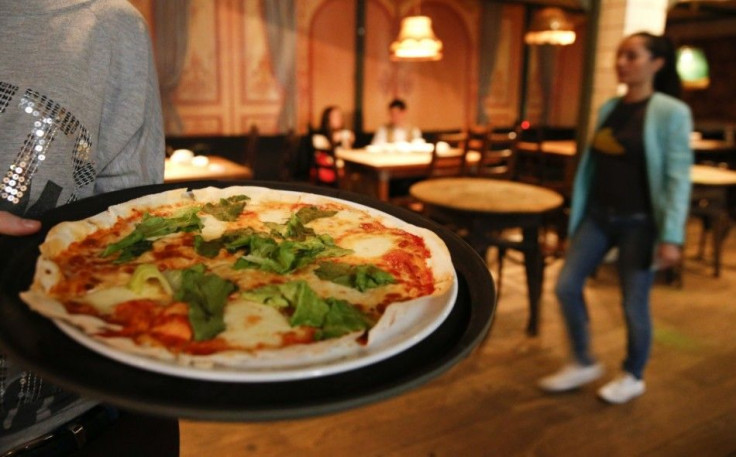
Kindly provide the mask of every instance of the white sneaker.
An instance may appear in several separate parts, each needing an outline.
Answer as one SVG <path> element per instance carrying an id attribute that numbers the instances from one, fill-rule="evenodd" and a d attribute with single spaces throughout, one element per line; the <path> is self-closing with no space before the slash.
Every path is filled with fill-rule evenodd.
<path id="1" fill-rule="evenodd" d="M 606 384 L 598 390 L 598 396 L 604 401 L 615 404 L 621 404 L 627 402 L 632 399 L 643 394 L 646 389 L 644 381 L 636 378 L 631 373 L 623 373 L 623 374 Z"/>
<path id="2" fill-rule="evenodd" d="M 574 362 L 566 365 L 561 369 L 552 375 L 542 378 L 538 384 L 541 389 L 548 392 L 561 392 L 574 389 L 598 379 L 603 373 L 602 365 L 597 363 L 585 366 Z"/>

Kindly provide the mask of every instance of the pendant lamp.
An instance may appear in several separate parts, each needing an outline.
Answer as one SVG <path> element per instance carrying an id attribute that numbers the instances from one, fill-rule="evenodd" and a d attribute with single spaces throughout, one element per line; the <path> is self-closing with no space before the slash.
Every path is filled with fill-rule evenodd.
<path id="1" fill-rule="evenodd" d="M 419 16 L 409 16 L 402 19 L 400 32 L 398 38 L 390 46 L 390 57 L 392 61 L 411 61 L 415 62 L 426 61 L 436 61 L 442 58 L 443 43 L 435 36 L 432 27 L 432 20 L 427 16 Z"/>
<path id="2" fill-rule="evenodd" d="M 704 89 L 708 87 L 710 82 L 709 77 L 709 67 L 704 52 L 698 48 L 687 46 L 683 46 L 677 49 L 676 67 L 684 89 Z"/>
<path id="3" fill-rule="evenodd" d="M 534 14 L 528 31 L 525 35 L 525 43 L 532 45 L 541 45 L 545 44 L 554 45 L 568 45 L 574 43 L 576 36 L 573 26 L 562 9 L 554 7 L 548 7 L 537 11 Z"/>

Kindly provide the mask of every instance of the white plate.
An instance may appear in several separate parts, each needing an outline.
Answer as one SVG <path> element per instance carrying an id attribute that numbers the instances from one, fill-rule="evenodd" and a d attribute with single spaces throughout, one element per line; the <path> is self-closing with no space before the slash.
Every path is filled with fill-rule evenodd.
<path id="1" fill-rule="evenodd" d="M 111 346 L 62 321 L 55 321 L 56 325 L 70 337 L 82 345 L 109 358 L 137 368 L 173 376 L 211 381 L 230 382 L 265 382 L 292 381 L 330 375 L 366 366 L 388 358 L 401 352 L 416 344 L 436 330 L 449 314 L 456 300 L 459 285 L 455 274 L 452 287 L 446 294 L 423 301 L 420 306 L 415 306 L 406 313 L 400 325 L 395 325 L 381 334 L 380 339 L 350 354 L 331 359 L 313 361 L 305 365 L 236 367 L 218 366 L 199 367 L 182 365 L 174 361 L 159 360 L 143 355 L 126 352 Z M 391 306 L 403 306 L 403 302 Z"/>

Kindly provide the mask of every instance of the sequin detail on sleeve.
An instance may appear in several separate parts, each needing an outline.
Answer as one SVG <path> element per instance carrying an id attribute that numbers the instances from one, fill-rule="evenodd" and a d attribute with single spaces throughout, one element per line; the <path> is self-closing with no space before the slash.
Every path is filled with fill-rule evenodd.
<path id="1" fill-rule="evenodd" d="M 27 89 L 21 99 L 18 108 L 28 115 L 32 117 L 32 128 L 16 158 L 4 175 L 0 189 L 0 198 L 14 204 L 18 204 L 29 188 L 31 181 L 39 166 L 46 160 L 49 147 L 59 131 L 67 136 L 76 135 L 75 147 L 72 152 L 73 166 L 72 175 L 74 182 L 74 188 L 68 201 L 74 201 L 80 190 L 94 182 L 95 178 L 94 163 L 91 156 L 91 144 L 89 132 L 80 123 L 72 113 L 47 97 L 33 90 Z M 0 103 L 4 93 L 0 87 Z M 13 98 L 11 93 L 7 99 Z"/>

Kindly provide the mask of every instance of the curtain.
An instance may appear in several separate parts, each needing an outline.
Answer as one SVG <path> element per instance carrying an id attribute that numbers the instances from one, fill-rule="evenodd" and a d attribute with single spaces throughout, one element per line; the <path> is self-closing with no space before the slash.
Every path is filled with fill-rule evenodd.
<path id="1" fill-rule="evenodd" d="M 264 7 L 267 35 L 267 39 L 275 77 L 283 89 L 284 98 L 277 124 L 279 132 L 285 132 L 296 128 L 296 23 L 295 0 L 281 0 L 277 1 L 269 0 L 263 2 Z"/>
<path id="2" fill-rule="evenodd" d="M 558 47 L 554 45 L 537 45 L 538 71 L 538 75 L 542 98 L 541 102 L 542 106 L 539 123 L 545 126 L 549 124 L 551 97 L 554 86 L 556 70 L 556 63 L 558 52 Z"/>
<path id="3" fill-rule="evenodd" d="M 497 51 L 499 42 L 503 4 L 486 2 L 482 6 L 482 10 L 479 65 L 478 72 L 478 92 L 476 120 L 478 125 L 485 125 L 490 121 L 484 107 L 491 92 L 492 76 L 496 61 Z"/>
<path id="4" fill-rule="evenodd" d="M 173 92 L 179 83 L 186 55 L 189 31 L 189 8 L 190 0 L 157 0 L 153 2 L 156 33 L 155 47 L 156 51 L 156 64 L 160 88 L 165 130 L 167 134 L 180 134 L 183 130 L 183 125 L 172 99 Z"/>

